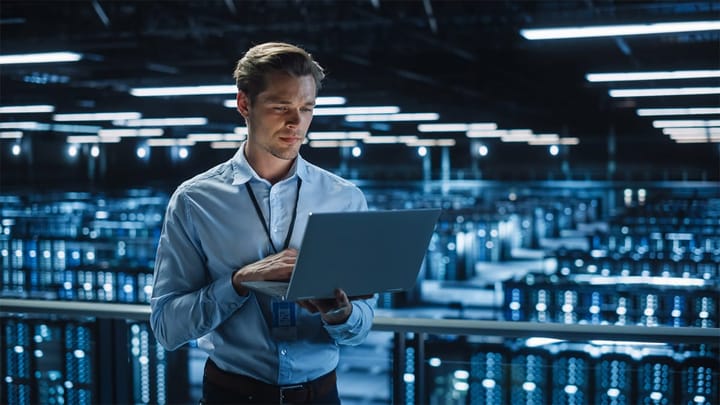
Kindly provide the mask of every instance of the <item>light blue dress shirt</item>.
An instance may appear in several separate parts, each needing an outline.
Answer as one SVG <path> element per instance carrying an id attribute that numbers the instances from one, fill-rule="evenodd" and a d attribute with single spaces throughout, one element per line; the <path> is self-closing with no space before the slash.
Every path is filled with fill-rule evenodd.
<path id="1" fill-rule="evenodd" d="M 355 345 L 361 343 L 370 331 L 374 314 L 375 299 L 352 301 L 352 312 L 347 322 L 337 325 L 327 325 L 320 317 L 297 306 L 297 340 L 277 341 L 272 336 L 271 298 L 251 292 L 245 297 L 238 295 L 232 286 L 231 277 L 233 272 L 272 253 L 269 241 L 246 190 L 245 183 L 249 182 L 262 210 L 275 246 L 282 249 L 289 227 L 297 193 L 297 177 L 302 179 L 296 223 L 289 246 L 299 250 L 309 212 L 367 211 L 365 196 L 355 185 L 298 157 L 288 178 L 273 185 L 258 176 L 245 159 L 243 144 L 233 158 L 181 184 L 170 198 L 157 251 L 151 307 L 151 325 L 157 339 L 166 349 L 173 350 L 194 339 L 220 368 L 278 385 L 294 384 L 315 379 L 331 371 L 338 365 L 339 344 Z"/>

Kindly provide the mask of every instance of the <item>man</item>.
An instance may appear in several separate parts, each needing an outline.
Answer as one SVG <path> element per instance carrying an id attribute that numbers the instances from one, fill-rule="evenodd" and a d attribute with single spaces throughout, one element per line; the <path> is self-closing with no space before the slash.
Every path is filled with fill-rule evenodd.
<path id="1" fill-rule="evenodd" d="M 171 351 L 194 339 L 209 353 L 203 380 L 203 403 L 339 403 L 335 373 L 339 355 L 338 344 L 354 345 L 362 342 L 370 330 L 374 314 L 374 300 L 350 300 L 343 290 L 337 290 L 335 299 L 285 303 L 251 291 L 242 283 L 257 280 L 287 280 L 291 275 L 309 212 L 367 210 L 366 198 L 357 187 L 345 180 L 305 161 L 298 153 L 311 121 L 317 92 L 324 77 L 323 69 L 302 49 L 285 43 L 266 43 L 251 48 L 238 63 L 234 73 L 238 88 L 237 109 L 247 122 L 248 136 L 233 158 L 183 183 L 171 197 L 158 247 L 153 285 L 151 324 L 158 341 Z"/>

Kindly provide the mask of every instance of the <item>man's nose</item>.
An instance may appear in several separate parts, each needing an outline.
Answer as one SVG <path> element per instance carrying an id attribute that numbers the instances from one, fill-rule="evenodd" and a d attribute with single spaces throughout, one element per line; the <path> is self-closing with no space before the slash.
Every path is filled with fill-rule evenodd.
<path id="1" fill-rule="evenodd" d="M 300 121 L 300 114 L 299 110 L 295 109 L 290 109 L 287 115 L 286 121 L 286 125 L 289 126 L 293 126 L 293 127 L 298 125 Z"/>

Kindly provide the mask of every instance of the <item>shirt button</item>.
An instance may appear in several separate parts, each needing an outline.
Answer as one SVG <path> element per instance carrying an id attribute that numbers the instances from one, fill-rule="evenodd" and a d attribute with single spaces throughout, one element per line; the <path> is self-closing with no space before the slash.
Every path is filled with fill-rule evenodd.
<path id="1" fill-rule="evenodd" d="M 281 355 L 284 355 L 282 356 L 286 355 L 287 351 L 286 349 L 282 349 L 281 351 Z"/>
<path id="2" fill-rule="evenodd" d="M 273 232 L 277 233 L 278 232 L 278 228 L 276 227 L 274 227 L 272 228 Z"/>

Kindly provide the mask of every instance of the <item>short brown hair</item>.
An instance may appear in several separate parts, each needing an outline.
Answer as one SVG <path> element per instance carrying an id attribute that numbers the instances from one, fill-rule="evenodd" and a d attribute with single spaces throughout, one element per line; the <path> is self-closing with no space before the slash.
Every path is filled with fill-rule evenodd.
<path id="1" fill-rule="evenodd" d="M 269 42 L 251 47 L 238 62 L 233 73 L 238 89 L 246 94 L 251 102 L 266 88 L 266 77 L 268 73 L 279 71 L 294 76 L 302 76 L 311 75 L 315 81 L 317 92 L 321 87 L 321 82 L 325 76 L 324 70 L 312 57 L 308 52 L 296 46 L 285 43 L 275 42 Z"/>

